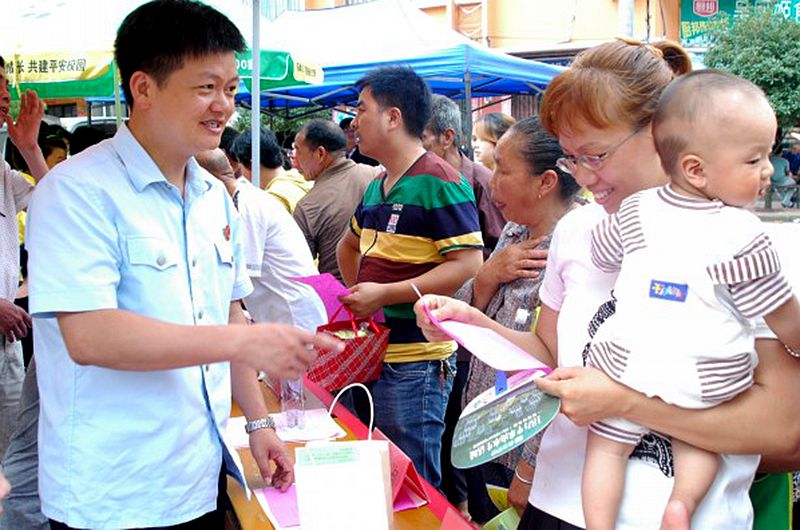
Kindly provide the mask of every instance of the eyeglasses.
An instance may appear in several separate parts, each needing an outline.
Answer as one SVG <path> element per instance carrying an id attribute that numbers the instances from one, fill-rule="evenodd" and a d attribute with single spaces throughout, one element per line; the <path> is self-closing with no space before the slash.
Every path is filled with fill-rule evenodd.
<path id="1" fill-rule="evenodd" d="M 637 127 L 628 135 L 615 145 L 602 154 L 596 155 L 565 156 L 560 158 L 556 161 L 556 166 L 563 171 L 569 174 L 574 174 L 579 164 L 585 168 L 593 171 L 597 171 L 601 169 L 609 157 L 613 155 L 619 148 L 635 135 L 643 129 L 641 127 Z"/>

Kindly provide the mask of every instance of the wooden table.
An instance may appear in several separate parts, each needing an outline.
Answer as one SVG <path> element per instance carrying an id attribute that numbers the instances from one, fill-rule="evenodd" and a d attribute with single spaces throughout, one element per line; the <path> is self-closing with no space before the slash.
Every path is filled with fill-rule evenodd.
<path id="1" fill-rule="evenodd" d="M 440 493 L 423 479 L 421 480 L 431 502 L 419 508 L 394 513 L 394 530 L 440 530 L 441 520 L 450 505 Z M 240 530 L 275 530 L 256 499 L 252 494 L 249 502 L 246 498 L 245 492 L 238 482 L 228 477 L 228 492 Z M 367 428 L 341 405 L 337 404 L 334 413 L 336 421 L 347 433 L 345 440 L 366 439 Z M 329 407 L 333 399 L 330 394 L 313 383 L 306 380 L 306 402 L 308 408 Z M 245 470 L 246 479 L 251 489 L 265 486 L 249 449 L 239 450 Z M 267 385 L 262 385 L 268 407 L 271 412 L 279 411 L 280 407 L 278 399 Z M 241 411 L 234 402 L 232 416 L 242 416 Z M 287 444 L 294 461 L 294 449 L 301 444 Z"/>

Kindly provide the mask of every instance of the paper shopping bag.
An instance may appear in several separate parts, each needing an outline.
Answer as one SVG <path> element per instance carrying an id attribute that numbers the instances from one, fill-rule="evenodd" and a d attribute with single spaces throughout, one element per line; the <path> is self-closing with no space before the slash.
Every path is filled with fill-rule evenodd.
<path id="1" fill-rule="evenodd" d="M 375 440 L 342 442 L 310 442 L 304 447 L 296 449 L 295 478 L 300 525 L 303 530 L 389 530 L 393 528 L 393 513 L 391 501 L 391 475 L 388 442 Z"/>
<path id="2" fill-rule="evenodd" d="M 410 458 L 383 434 L 377 427 L 373 432 L 373 439 L 387 441 L 389 448 L 391 471 L 392 500 L 394 512 L 419 507 L 430 501 L 426 493 L 421 480 Z"/>
<path id="3" fill-rule="evenodd" d="M 339 310 L 345 309 L 351 318 L 345 321 L 335 321 L 338 311 L 329 323 L 318 327 L 317 331 L 332 334 L 345 342 L 345 348 L 340 352 L 322 351 L 307 373 L 308 378 L 329 391 L 337 390 L 355 382 L 368 382 L 377 380 L 380 374 L 389 338 L 389 328 L 376 323 L 372 318 L 357 318 L 343 305 Z"/>

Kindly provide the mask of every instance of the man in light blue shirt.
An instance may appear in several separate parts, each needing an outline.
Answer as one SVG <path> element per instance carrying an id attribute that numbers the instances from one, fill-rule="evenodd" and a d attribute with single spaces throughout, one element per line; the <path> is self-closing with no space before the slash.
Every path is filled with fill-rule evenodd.
<path id="1" fill-rule="evenodd" d="M 157 0 L 136 8 L 121 24 L 115 44 L 115 56 L 132 110 L 130 120 L 114 137 L 59 165 L 34 193 L 29 218 L 30 279 L 41 407 L 39 427 L 39 485 L 43 511 L 53 528 L 223 528 L 218 503 L 220 468 L 235 474 L 234 453 L 222 441 L 233 395 L 250 423 L 250 446 L 262 474 L 284 490 L 294 477 L 287 453 L 264 418 L 268 415 L 255 374 L 260 369 L 278 377 L 297 378 L 315 357 L 314 348 L 340 348 L 333 339 L 281 324 L 246 325 L 238 301 L 252 290 L 241 255 L 238 215 L 223 186 L 195 163 L 193 154 L 215 147 L 233 110 L 233 97 L 239 82 L 234 52 L 245 49 L 241 34 L 227 18 L 205 4 L 183 0 Z"/>

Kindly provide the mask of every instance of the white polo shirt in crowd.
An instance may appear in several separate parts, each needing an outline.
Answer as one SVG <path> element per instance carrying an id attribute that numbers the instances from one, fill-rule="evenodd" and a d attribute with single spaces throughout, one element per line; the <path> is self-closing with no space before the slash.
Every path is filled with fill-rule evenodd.
<path id="1" fill-rule="evenodd" d="M 313 289 L 290 278 L 314 275 L 318 273 L 304 236 L 299 227 L 283 205 L 269 193 L 259 189 L 244 178 L 239 178 L 233 198 L 242 219 L 241 231 L 244 257 L 248 274 L 253 282 L 254 291 L 245 299 L 246 308 L 256 322 L 273 322 L 289 324 L 313 331 L 320 325 L 327 322 L 325 308 Z"/>
<path id="2" fill-rule="evenodd" d="M 13 301 L 18 287 L 20 266 L 19 257 L 19 245 L 17 221 L 17 213 L 27 207 L 29 199 L 34 188 L 23 176 L 20 172 L 11 169 L 7 162 L 3 161 L 0 164 L 0 217 L 0 298 L 9 301 Z"/>
<path id="3" fill-rule="evenodd" d="M 120 309 L 176 324 L 195 325 L 227 324 L 230 302 L 245 297 L 252 289 L 241 256 L 238 215 L 222 184 L 189 159 L 184 201 L 125 125 L 115 136 L 58 165 L 37 188 L 30 205 L 27 240 L 30 256 L 30 306 L 34 324 L 41 411 L 39 425 L 39 483 L 43 514 L 72 527 L 97 529 L 167 526 L 189 521 L 215 509 L 219 474 L 223 458 L 229 463 L 230 455 L 221 440 L 231 407 L 230 370 L 228 362 L 170 370 L 136 372 L 77 365 L 68 355 L 55 317 L 57 313 Z"/>

